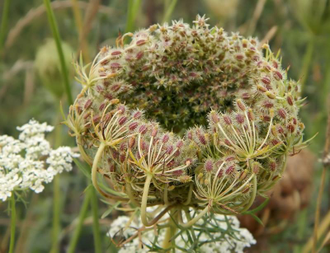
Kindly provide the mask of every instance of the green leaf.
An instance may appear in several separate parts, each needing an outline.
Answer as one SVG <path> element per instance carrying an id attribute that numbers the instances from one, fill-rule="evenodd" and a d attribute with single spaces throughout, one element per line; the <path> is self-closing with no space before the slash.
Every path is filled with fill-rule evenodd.
<path id="1" fill-rule="evenodd" d="M 264 226 L 264 225 L 261 219 L 254 214 L 252 213 L 250 214 L 248 215 L 250 215 L 260 224 L 263 226 Z"/>
<path id="2" fill-rule="evenodd" d="M 109 215 L 113 210 L 121 204 L 121 201 L 119 201 L 117 202 L 108 209 L 102 214 L 101 219 L 103 219 Z"/>
<path id="3" fill-rule="evenodd" d="M 262 210 L 268 203 L 270 199 L 269 198 L 265 198 L 267 199 L 260 205 L 256 208 L 245 212 L 242 213 L 244 214 L 253 214 Z"/>
<path id="4" fill-rule="evenodd" d="M 91 184 L 89 184 L 84 190 L 83 192 L 86 193 L 93 187 L 95 187 Z"/>
<path id="5" fill-rule="evenodd" d="M 78 159 L 74 158 L 73 159 L 75 163 L 79 169 L 86 177 L 90 179 L 91 177 L 91 169 L 86 166 L 86 164 L 81 163 Z"/>

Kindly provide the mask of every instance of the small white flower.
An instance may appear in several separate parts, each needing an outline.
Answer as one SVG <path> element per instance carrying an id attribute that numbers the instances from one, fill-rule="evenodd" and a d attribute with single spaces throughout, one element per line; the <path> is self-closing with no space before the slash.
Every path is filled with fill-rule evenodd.
<path id="1" fill-rule="evenodd" d="M 5 201 L 11 196 L 13 191 L 18 190 L 25 190 L 30 189 L 37 193 L 43 192 L 44 187 L 43 183 L 50 183 L 53 179 L 55 175 L 64 171 L 70 171 L 72 168 L 72 158 L 80 156 L 77 154 L 73 153 L 69 147 L 61 147 L 55 150 L 52 150 L 49 143 L 45 138 L 45 133 L 52 131 L 54 127 L 50 126 L 45 123 L 41 124 L 34 120 L 30 120 L 29 123 L 17 128 L 21 133 L 18 140 L 6 135 L 0 136 L 0 200 Z M 45 156 L 47 158 L 45 163 Z"/>
<path id="2" fill-rule="evenodd" d="M 40 124 L 40 123 L 33 119 L 31 119 L 28 123 L 20 127 L 17 127 L 17 131 L 18 130 L 22 132 L 19 136 L 19 140 L 24 141 L 22 142 L 28 141 L 33 137 L 37 137 L 44 138 L 46 132 L 50 132 L 55 128 L 52 126 L 50 126 L 45 123 Z"/>
<path id="3" fill-rule="evenodd" d="M 117 236 L 115 235 L 120 235 L 128 238 L 129 237 L 136 233 L 136 230 L 141 227 L 141 222 L 137 223 L 134 221 L 132 221 L 129 225 L 128 223 L 130 218 L 127 216 L 119 216 L 116 220 L 112 222 L 111 227 L 108 233 L 107 232 L 107 236 L 112 237 Z"/>
<path id="4" fill-rule="evenodd" d="M 53 150 L 49 153 L 49 157 L 47 158 L 46 163 L 49 164 L 49 170 L 57 173 L 61 173 L 65 170 L 66 171 L 71 171 L 72 169 L 72 165 L 73 158 L 79 157 L 79 155 L 72 152 L 70 148 L 68 147 L 59 147 L 58 149 L 54 150 Z"/>

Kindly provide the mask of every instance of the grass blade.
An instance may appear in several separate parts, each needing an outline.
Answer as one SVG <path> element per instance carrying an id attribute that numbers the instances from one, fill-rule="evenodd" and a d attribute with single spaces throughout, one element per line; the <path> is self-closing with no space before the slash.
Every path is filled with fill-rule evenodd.
<path id="1" fill-rule="evenodd" d="M 171 0 L 170 4 L 169 4 L 168 8 L 165 9 L 164 12 L 165 13 L 163 19 L 163 23 L 168 22 L 170 19 L 175 7 L 177 3 L 177 0 Z"/>
<path id="2" fill-rule="evenodd" d="M 76 252 L 76 248 L 78 241 L 82 228 L 84 220 L 87 214 L 89 205 L 91 198 L 91 190 L 87 191 L 79 214 L 78 223 L 75 229 L 72 237 L 70 241 L 69 247 L 67 252 L 69 253 L 73 253 Z"/>
<path id="3" fill-rule="evenodd" d="M 9 8 L 10 0 L 6 0 L 4 1 L 3 10 L 1 23 L 0 32 L 0 52 L 1 54 L 4 43 L 5 36 L 8 22 L 9 10 Z"/>
<path id="4" fill-rule="evenodd" d="M 50 0 L 44 0 L 44 3 L 46 10 L 49 22 L 50 27 L 55 41 L 61 65 L 61 69 L 63 77 L 64 82 L 64 86 L 67 96 L 69 104 L 73 104 L 73 99 L 70 84 L 69 76 L 67 66 L 66 66 L 62 47 L 61 42 L 61 40 L 56 21 L 53 11 L 50 4 Z"/>
<path id="5" fill-rule="evenodd" d="M 136 19 L 137 14 L 141 6 L 141 0 L 129 0 L 128 4 L 127 19 L 126 27 L 125 32 L 133 32 L 134 28 L 134 24 Z"/>
<path id="6" fill-rule="evenodd" d="M 102 247 L 100 234 L 100 230 L 98 212 L 98 202 L 96 192 L 93 186 L 88 190 L 90 191 L 92 196 L 91 201 L 92 212 L 93 220 L 93 226 L 94 244 L 94 252 L 97 253 L 102 253 Z"/>

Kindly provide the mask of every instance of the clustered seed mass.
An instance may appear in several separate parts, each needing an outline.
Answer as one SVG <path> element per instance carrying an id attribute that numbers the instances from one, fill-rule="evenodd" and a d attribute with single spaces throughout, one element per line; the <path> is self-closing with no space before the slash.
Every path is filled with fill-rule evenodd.
<path id="1" fill-rule="evenodd" d="M 77 65 L 78 79 L 84 88 L 70 109 L 67 123 L 75 136 L 82 155 L 86 161 L 93 165 L 94 185 L 106 197 L 127 201 L 143 207 L 155 205 L 179 205 L 202 209 L 206 207 L 217 214 L 240 213 L 248 209 L 257 195 L 264 195 L 280 178 L 284 170 L 287 155 L 297 153 L 305 144 L 302 140 L 304 126 L 297 115 L 303 101 L 299 96 L 299 86 L 297 82 L 287 79 L 287 72 L 282 69 L 279 57 L 274 55 L 267 45 L 261 45 L 256 38 L 244 38 L 237 33 L 227 34 L 222 28 L 214 27 L 210 28 L 206 18 L 198 16 L 192 27 L 182 21 L 175 21 L 171 24 L 157 25 L 118 38 L 116 47 L 103 47 L 89 68 Z M 96 174 L 101 174 L 111 190 L 107 191 L 101 189 Z M 124 44 L 129 38 L 131 43 Z"/>

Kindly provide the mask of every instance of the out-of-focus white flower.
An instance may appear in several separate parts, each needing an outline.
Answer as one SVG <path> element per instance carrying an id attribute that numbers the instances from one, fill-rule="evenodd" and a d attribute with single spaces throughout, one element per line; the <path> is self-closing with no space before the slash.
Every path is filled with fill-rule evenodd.
<path id="1" fill-rule="evenodd" d="M 45 134 L 52 131 L 54 127 L 50 126 L 45 123 L 41 124 L 32 119 L 27 124 L 16 128 L 21 132 L 18 139 L 6 135 L 0 136 L 0 200 L 5 201 L 11 196 L 13 191 L 30 189 L 37 193 L 42 192 L 44 188 L 43 184 L 51 182 L 56 174 L 72 170 L 72 158 L 80 156 L 77 154 L 73 153 L 69 147 L 60 147 L 56 150 L 52 150 L 49 143 L 45 138 Z"/>
<path id="2" fill-rule="evenodd" d="M 19 140 L 26 142 L 30 141 L 32 138 L 39 137 L 43 139 L 44 139 L 45 135 L 46 132 L 50 132 L 55 128 L 52 126 L 46 124 L 48 123 L 43 123 L 41 124 L 35 120 L 33 119 L 31 119 L 28 123 L 20 127 L 17 127 L 17 130 L 21 131 L 21 133 L 19 136 Z"/>
<path id="3" fill-rule="evenodd" d="M 128 216 L 119 216 L 117 219 L 112 222 L 112 225 L 110 229 L 107 234 L 107 236 L 112 237 L 114 237 L 118 235 L 123 236 L 128 238 L 129 237 L 136 233 L 137 229 L 139 229 L 141 225 L 141 223 L 139 222 L 135 222 L 134 220 L 129 223 L 130 219 Z"/>
<path id="4" fill-rule="evenodd" d="M 198 253 L 199 252 L 204 252 L 229 253 L 234 252 L 239 253 L 243 253 L 245 248 L 250 246 L 256 243 L 256 241 L 248 230 L 244 228 L 239 228 L 240 224 L 238 220 L 235 216 L 226 216 L 215 213 L 213 219 L 209 220 L 207 224 L 203 224 L 203 219 L 199 220 L 196 225 L 204 226 L 205 231 L 208 228 L 214 231 L 214 228 L 220 228 L 220 231 L 209 233 L 201 233 L 201 230 L 193 230 L 200 246 Z M 112 222 L 111 227 L 106 236 L 112 237 L 119 236 L 127 239 L 136 233 L 137 230 L 143 226 L 139 219 L 135 219 L 130 222 L 130 218 L 126 216 L 121 216 Z M 124 245 L 119 251 L 121 253 L 135 252 L 140 253 L 149 252 L 147 245 L 151 247 L 151 243 L 153 243 L 155 238 L 155 230 L 153 229 L 142 231 L 141 237 L 137 237 Z M 182 233 L 182 235 L 177 237 L 174 243 L 179 247 L 187 249 L 191 247 L 189 243 L 189 239 L 186 233 Z M 165 229 L 157 230 L 158 236 L 156 244 L 161 245 L 165 237 Z M 231 232 L 222 234 L 221 230 L 225 231 L 230 229 Z M 217 237 L 219 239 L 214 241 Z"/>
<path id="5" fill-rule="evenodd" d="M 66 171 L 71 171 L 72 169 L 72 165 L 73 159 L 71 159 L 79 156 L 79 155 L 72 152 L 71 148 L 69 147 L 59 147 L 58 149 L 54 150 L 53 150 L 49 153 L 49 157 L 47 158 L 46 163 L 49 164 L 48 170 L 52 170 L 56 173 L 54 174 L 61 173 L 65 170 Z"/>

